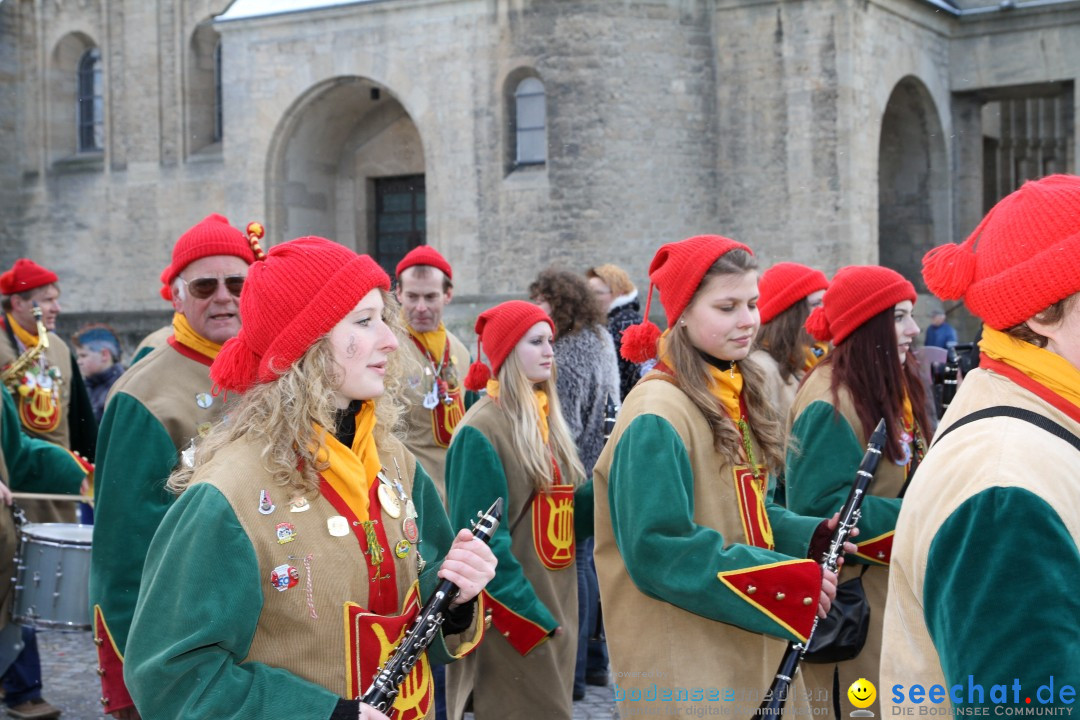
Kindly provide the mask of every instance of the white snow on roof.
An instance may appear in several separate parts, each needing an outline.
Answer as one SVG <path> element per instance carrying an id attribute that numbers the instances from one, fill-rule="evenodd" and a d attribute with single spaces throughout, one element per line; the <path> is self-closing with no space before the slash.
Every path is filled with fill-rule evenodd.
<path id="1" fill-rule="evenodd" d="M 224 13 L 216 17 L 216 21 L 228 21 L 315 10 L 352 4 L 369 3 L 377 0 L 235 0 Z"/>

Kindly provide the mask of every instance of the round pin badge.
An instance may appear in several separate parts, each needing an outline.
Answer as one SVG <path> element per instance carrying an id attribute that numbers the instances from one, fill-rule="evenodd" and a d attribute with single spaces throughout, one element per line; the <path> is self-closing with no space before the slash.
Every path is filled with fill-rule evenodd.
<path id="1" fill-rule="evenodd" d="M 409 541 L 405 540 L 400 540 L 395 546 L 395 555 L 399 558 L 406 558 L 412 547 Z"/>
<path id="2" fill-rule="evenodd" d="M 203 409 L 207 409 L 210 408 L 214 401 L 213 396 L 206 392 L 196 393 L 195 399 L 198 406 Z"/>
<path id="3" fill-rule="evenodd" d="M 381 484 L 378 489 L 378 496 L 380 504 L 384 512 L 392 518 L 396 519 L 400 517 L 402 509 L 400 502 L 391 489 L 386 485 Z"/>
<path id="4" fill-rule="evenodd" d="M 403 522 L 402 527 L 403 535 L 408 542 L 415 544 L 419 538 L 419 533 L 417 524 L 414 517 L 407 517 Z"/>
<path id="5" fill-rule="evenodd" d="M 327 525 L 330 535 L 336 537 L 343 537 L 349 535 L 350 531 L 348 520 L 343 516 L 338 515 L 327 518 Z"/>

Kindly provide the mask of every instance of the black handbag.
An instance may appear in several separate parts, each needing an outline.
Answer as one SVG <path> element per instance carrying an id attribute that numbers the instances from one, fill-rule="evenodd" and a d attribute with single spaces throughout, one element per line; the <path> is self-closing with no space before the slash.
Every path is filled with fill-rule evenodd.
<path id="1" fill-rule="evenodd" d="M 806 662 L 828 664 L 854 659 L 860 652 L 867 639 L 871 609 L 865 593 L 861 574 L 838 585 L 835 598 L 826 617 L 819 620 L 803 658 Z M 864 574 L 867 566 L 863 567 Z"/>

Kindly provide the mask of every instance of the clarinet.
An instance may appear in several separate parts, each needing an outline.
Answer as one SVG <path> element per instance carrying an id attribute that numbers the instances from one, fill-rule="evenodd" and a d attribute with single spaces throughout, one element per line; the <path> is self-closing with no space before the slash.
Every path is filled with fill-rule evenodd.
<path id="1" fill-rule="evenodd" d="M 618 412 L 621 406 L 617 405 L 611 395 L 607 394 L 603 422 L 603 433 L 605 441 L 609 439 L 614 429 L 616 423 Z"/>
<path id="2" fill-rule="evenodd" d="M 372 683 L 359 699 L 382 713 L 388 713 L 399 693 L 399 687 L 412 670 L 443 624 L 446 612 L 459 592 L 459 587 L 449 580 L 443 579 L 427 602 L 423 607 L 398 646 L 394 649 L 384 665 L 379 668 Z M 476 538 L 488 544 L 500 522 L 503 510 L 503 498 L 498 498 L 485 513 L 477 513 L 479 519 L 470 527 Z"/>
<path id="3" fill-rule="evenodd" d="M 829 571 L 836 572 L 844 545 L 861 516 L 861 506 L 875 473 L 887 440 L 885 420 L 881 418 L 868 442 L 866 451 L 861 461 L 849 494 L 840 512 L 837 526 L 833 533 L 829 547 L 824 556 L 822 564 Z M 789 642 L 774 679 L 766 693 L 764 700 L 753 717 L 757 718 L 778 717 L 782 712 L 801 659 L 811 641 L 818 622 L 816 616 L 806 643 Z"/>

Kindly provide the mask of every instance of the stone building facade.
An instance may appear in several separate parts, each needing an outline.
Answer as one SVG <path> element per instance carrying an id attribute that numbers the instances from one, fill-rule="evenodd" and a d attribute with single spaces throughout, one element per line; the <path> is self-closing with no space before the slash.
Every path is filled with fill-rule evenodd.
<path id="1" fill-rule="evenodd" d="M 612 261 L 628 269 L 644 292 L 648 259 L 659 244 L 705 231 L 729 235 L 754 246 L 765 264 L 788 258 L 832 271 L 845 264 L 882 262 L 917 280 L 920 257 L 930 245 L 966 237 L 990 203 L 1032 177 L 1075 169 L 1076 76 L 1080 69 L 1080 0 L 323 0 L 0 0 L 0 266 L 26 254 L 60 273 L 69 324 L 104 317 L 130 336 L 155 328 L 169 315 L 158 295 L 158 276 L 176 236 L 209 212 L 222 212 L 241 228 L 252 218 L 265 222 L 270 244 L 305 234 L 321 234 L 391 263 L 409 244 L 425 239 L 455 263 L 454 327 L 464 329 L 483 306 L 521 293 L 538 270 L 553 263 L 576 268 Z"/>

